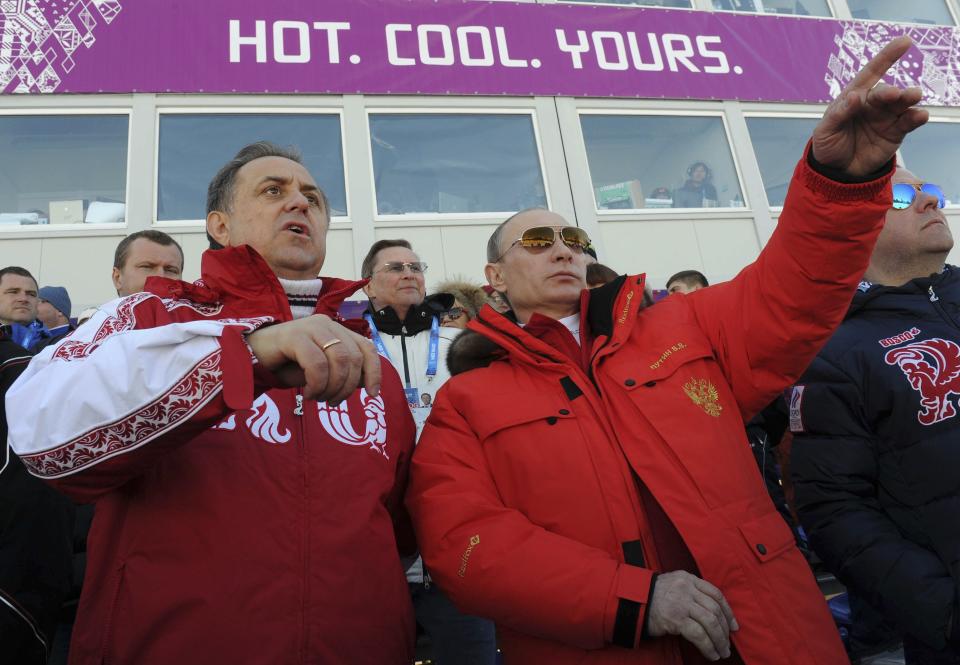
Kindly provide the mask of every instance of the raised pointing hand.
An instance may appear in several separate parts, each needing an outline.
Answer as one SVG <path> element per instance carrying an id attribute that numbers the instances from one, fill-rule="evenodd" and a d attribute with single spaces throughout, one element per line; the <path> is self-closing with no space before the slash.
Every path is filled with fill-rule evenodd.
<path id="1" fill-rule="evenodd" d="M 865 176 L 879 169 L 891 159 L 907 134 L 925 123 L 929 116 L 927 111 L 914 107 L 920 102 L 922 93 L 918 87 L 903 89 L 880 82 L 882 77 L 907 51 L 912 43 L 909 37 L 901 36 L 889 42 L 857 75 L 828 107 L 813 133 L 813 157 L 821 164 L 846 171 L 851 177 Z"/>

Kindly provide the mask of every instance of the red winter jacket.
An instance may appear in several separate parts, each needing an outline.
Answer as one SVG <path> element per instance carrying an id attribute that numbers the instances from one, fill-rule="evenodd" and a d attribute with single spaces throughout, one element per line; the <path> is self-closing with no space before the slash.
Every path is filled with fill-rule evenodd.
<path id="1" fill-rule="evenodd" d="M 140 293 L 104 306 L 89 323 L 35 359 L 8 395 L 8 413 L 31 413 L 31 418 L 11 420 L 11 441 L 31 471 L 79 500 L 96 500 L 96 514 L 88 541 L 88 566 L 71 647 L 71 665 L 351 664 L 410 664 L 414 623 L 395 533 L 404 538 L 404 554 L 415 549 L 402 501 L 415 429 L 397 373 L 383 361 L 383 388 L 376 399 L 359 390 L 338 408 L 303 399 L 295 389 L 271 389 L 255 380 L 251 353 L 239 333 L 291 317 L 284 291 L 264 260 L 247 246 L 205 253 L 202 282 L 192 285 L 163 279 L 147 282 L 153 293 Z M 341 300 L 361 286 L 357 283 L 326 278 L 317 311 L 333 316 Z"/>
<path id="2" fill-rule="evenodd" d="M 738 656 L 749 665 L 838 665 L 848 662 L 821 593 L 790 532 L 769 499 L 745 438 L 744 422 L 797 377 L 840 322 L 863 271 L 891 200 L 889 176 L 861 185 L 840 185 L 814 172 L 805 161 L 799 164 L 778 229 L 756 261 L 731 281 L 685 296 L 675 296 L 641 311 L 643 277 L 630 277 L 583 296 L 581 327 L 586 360 L 578 362 L 547 334 L 533 335 L 487 307 L 450 351 L 451 370 L 458 373 L 441 389 L 414 456 L 408 498 L 425 564 L 439 585 L 463 611 L 495 619 L 506 663 L 672 664 L 701 662 L 679 638 L 642 635 L 653 574 L 686 567 L 722 589 L 741 627 L 732 637 Z"/>

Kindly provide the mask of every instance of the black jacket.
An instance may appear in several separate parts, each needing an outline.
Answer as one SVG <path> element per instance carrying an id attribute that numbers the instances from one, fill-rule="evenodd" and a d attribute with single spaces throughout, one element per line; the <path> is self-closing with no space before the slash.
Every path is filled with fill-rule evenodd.
<path id="1" fill-rule="evenodd" d="M 8 338 L 6 330 L 0 328 L 0 435 L 3 439 L 0 457 L 0 661 L 29 665 L 46 662 L 60 606 L 70 589 L 72 574 L 72 503 L 38 479 L 30 475 L 20 460 L 7 446 L 7 417 L 29 417 L 29 414 L 6 414 L 3 397 L 30 360 L 29 353 Z"/>
<path id="2" fill-rule="evenodd" d="M 952 614 L 953 650 L 960 641 L 960 613 L 957 601 L 960 569 L 960 270 L 948 267 L 942 273 L 895 288 L 861 284 L 846 319 L 789 395 L 790 425 L 795 437 L 790 458 L 798 512 L 815 551 L 848 587 L 918 640 L 936 650 L 947 648 L 946 631 Z"/>

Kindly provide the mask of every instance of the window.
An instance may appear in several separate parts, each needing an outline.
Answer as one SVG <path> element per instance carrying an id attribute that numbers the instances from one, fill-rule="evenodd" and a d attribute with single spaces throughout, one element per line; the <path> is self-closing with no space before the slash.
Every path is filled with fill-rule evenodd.
<path id="1" fill-rule="evenodd" d="M 769 205 L 773 207 L 782 207 L 795 168 L 818 121 L 816 118 L 779 118 L 747 117 L 746 122 L 759 166 Z"/>
<path id="2" fill-rule="evenodd" d="M 945 0 L 914 0 L 907 2 L 900 0 L 848 0 L 848 5 L 853 18 L 940 25 L 954 25 L 954 21 L 946 5 Z"/>
<path id="3" fill-rule="evenodd" d="M 722 119 L 716 116 L 677 116 L 581 114 L 581 122 L 598 210 L 652 208 L 743 207 L 743 198 Z"/>
<path id="4" fill-rule="evenodd" d="M 128 115 L 0 115 L 0 227 L 7 228 L 29 225 L 96 223 L 123 223 L 125 219 L 128 137 Z"/>
<path id="5" fill-rule="evenodd" d="M 712 0 L 714 9 L 721 10 L 804 16 L 819 16 L 828 17 L 832 15 L 827 0 Z"/>
<path id="6" fill-rule="evenodd" d="M 447 213 L 509 212 L 547 204 L 532 116 L 528 114 L 433 114 L 377 113 L 369 117 L 377 209 L 380 215 Z"/>
<path id="7" fill-rule="evenodd" d="M 901 151 L 903 165 L 922 181 L 929 181 L 940 185 L 943 190 L 949 206 L 960 206 L 960 175 L 956 168 L 956 156 L 960 150 L 960 123 L 946 122 L 930 122 L 912 133 L 907 141 L 902 144 Z"/>
<path id="8" fill-rule="evenodd" d="M 160 117 L 157 207 L 157 221 L 205 220 L 207 187 L 216 172 L 244 146 L 259 140 L 266 140 L 281 146 L 293 146 L 301 152 L 304 165 L 329 198 L 331 216 L 343 216 L 347 214 L 340 118 L 335 114 L 191 114 L 165 113 Z"/>
<path id="9" fill-rule="evenodd" d="M 628 5 L 677 8 L 692 8 L 691 0 L 567 0 L 571 2 L 595 4 L 607 4 Z"/>

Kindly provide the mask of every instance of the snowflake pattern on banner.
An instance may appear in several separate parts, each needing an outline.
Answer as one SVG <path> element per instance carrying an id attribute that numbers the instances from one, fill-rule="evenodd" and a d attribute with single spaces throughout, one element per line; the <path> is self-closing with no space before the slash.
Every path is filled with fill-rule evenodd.
<path id="1" fill-rule="evenodd" d="M 854 77 L 860 68 L 876 55 L 889 40 L 900 35 L 909 35 L 915 45 L 886 76 L 885 81 L 900 86 L 916 86 L 922 88 L 924 104 L 936 106 L 960 106 L 960 32 L 958 28 L 898 25 L 849 21 L 840 21 L 842 33 L 833 39 L 838 50 L 830 55 L 824 80 L 829 87 L 830 98 L 836 98 L 840 92 Z"/>
<path id="2" fill-rule="evenodd" d="M 95 42 L 94 31 L 100 24 L 110 24 L 121 11 L 120 0 L 0 0 L 0 92 L 29 93 L 52 93 L 60 86 L 63 75 L 71 73 L 76 64 L 74 57 L 80 47 L 91 48 Z"/>

